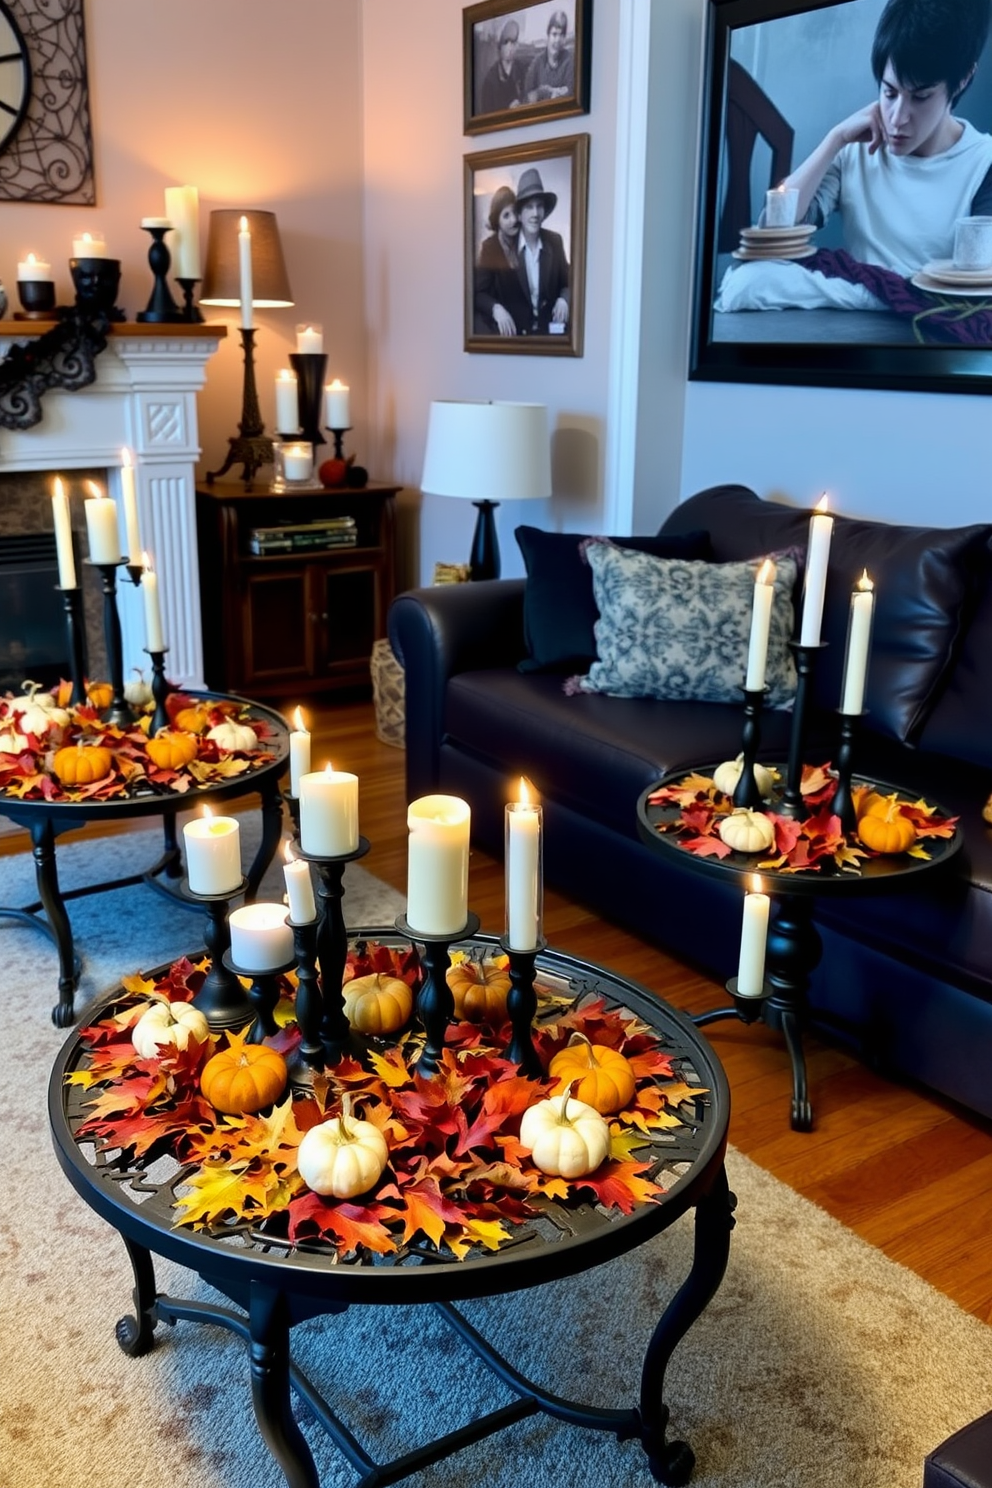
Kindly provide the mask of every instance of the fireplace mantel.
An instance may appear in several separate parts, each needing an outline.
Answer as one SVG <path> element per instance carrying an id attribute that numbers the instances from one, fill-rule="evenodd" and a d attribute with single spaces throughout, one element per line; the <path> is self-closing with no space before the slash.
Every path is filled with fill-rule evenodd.
<path id="1" fill-rule="evenodd" d="M 112 326 L 107 349 L 97 357 L 95 383 L 72 393 L 52 388 L 42 396 L 42 422 L 25 431 L 0 430 L 0 473 L 35 471 L 58 473 L 79 469 L 106 469 L 110 493 L 120 497 L 121 448 L 127 446 L 134 457 L 141 538 L 159 573 L 164 627 L 169 648 L 167 674 L 178 686 L 203 687 L 203 664 L 195 516 L 195 468 L 199 455 L 196 394 L 205 382 L 206 363 L 226 334 L 225 325 L 150 325 L 123 323 Z M 126 580 L 119 588 L 125 669 L 147 665 L 140 597 Z M 6 356 L 11 344 L 39 335 L 54 323 L 0 321 L 0 357 Z"/>

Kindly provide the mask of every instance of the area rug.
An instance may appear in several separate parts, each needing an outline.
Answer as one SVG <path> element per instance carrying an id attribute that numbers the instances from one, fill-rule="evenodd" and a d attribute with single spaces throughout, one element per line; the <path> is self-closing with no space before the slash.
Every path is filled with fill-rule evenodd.
<path id="1" fill-rule="evenodd" d="M 698 1458 L 693 1483 L 707 1488 L 920 1488 L 923 1456 L 948 1433 L 990 1407 L 992 1331 L 732 1150 L 727 1165 L 739 1202 L 727 1276 L 715 1299 L 673 1356 L 667 1386 L 674 1435 L 689 1440 Z M 114 1324 L 130 1308 L 131 1274 L 121 1241 L 72 1191 L 52 1155 L 45 1111 L 48 1072 L 65 1035 L 49 1022 L 55 955 L 35 932 L 0 919 L 0 967 L 5 1053 L 0 1112 L 4 1137 L 0 1219 L 0 1485 L 9 1488 L 236 1488 L 285 1488 L 285 1478 L 260 1441 L 249 1402 L 247 1349 L 226 1331 L 190 1323 L 158 1328 L 152 1353 L 131 1361 L 115 1345 Z M 610 1407 L 635 1404 L 640 1361 L 651 1327 L 691 1263 L 692 1227 L 689 1217 L 633 1254 L 547 1288 L 466 1304 L 468 1318 L 535 1378 L 558 1393 Z M 360 1441 L 383 1460 L 510 1398 L 429 1310 L 367 1308 L 295 1328 L 295 1353 L 326 1396 L 339 1404 Z M 416 1488 L 515 1488 L 541 1482 L 552 1488 L 647 1488 L 653 1482 L 638 1444 L 535 1417 L 405 1480 Z M 196 946 L 196 919 L 142 886 L 77 901 L 69 908 L 86 962 L 82 1009 L 126 972 L 149 967 Z M 149 833 L 59 849 L 63 881 L 100 878 L 155 849 Z M 350 869 L 345 905 L 350 923 L 390 923 L 403 902 L 396 892 Z M 344 1488 L 358 1479 L 301 1406 L 300 1422 L 314 1452 L 323 1488 Z M 33 873 L 28 856 L 0 861 L 0 904 L 30 899 Z M 157 1261 L 158 1285 L 180 1297 L 212 1295 L 192 1274 Z"/>

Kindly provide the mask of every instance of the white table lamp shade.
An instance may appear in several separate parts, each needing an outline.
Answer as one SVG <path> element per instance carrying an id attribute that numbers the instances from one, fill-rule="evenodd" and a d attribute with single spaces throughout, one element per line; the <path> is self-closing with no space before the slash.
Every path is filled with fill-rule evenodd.
<path id="1" fill-rule="evenodd" d="M 495 502 L 546 498 L 552 495 L 550 444 L 546 406 L 520 403 L 436 401 L 431 404 L 421 489 L 429 494 Z"/>

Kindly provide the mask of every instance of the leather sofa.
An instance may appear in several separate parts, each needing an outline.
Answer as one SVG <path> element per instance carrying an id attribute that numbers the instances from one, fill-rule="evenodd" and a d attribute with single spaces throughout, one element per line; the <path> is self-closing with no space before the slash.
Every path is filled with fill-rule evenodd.
<path id="1" fill-rule="evenodd" d="M 855 771 L 924 797 L 959 817 L 965 844 L 946 867 L 908 880 L 894 892 L 816 900 L 813 917 L 824 947 L 809 989 L 810 1017 L 888 1072 L 916 1080 L 986 1116 L 992 1116 L 992 831 L 980 814 L 992 787 L 992 527 L 920 528 L 836 517 L 830 554 L 823 631 L 806 759 L 822 764 L 836 748 L 841 675 L 852 582 L 865 567 L 876 584 L 876 606 L 866 705 L 856 742 Z M 641 793 L 671 769 L 733 758 L 741 747 L 742 706 L 682 699 L 568 693 L 561 668 L 540 665 L 534 656 L 535 571 L 526 578 L 411 590 L 395 599 L 388 618 L 391 644 L 405 671 L 408 799 L 437 791 L 463 796 L 471 805 L 474 844 L 499 857 L 503 849 L 503 806 L 520 774 L 535 783 L 545 809 L 545 876 L 548 884 L 722 981 L 735 974 L 741 927 L 740 890 L 662 857 L 640 839 L 635 810 Z M 776 553 L 805 554 L 810 513 L 760 498 L 745 487 L 721 485 L 686 499 L 660 529 L 664 538 L 707 533 L 712 563 L 730 563 Z M 792 722 L 789 711 L 764 711 L 760 759 L 785 761 Z"/>

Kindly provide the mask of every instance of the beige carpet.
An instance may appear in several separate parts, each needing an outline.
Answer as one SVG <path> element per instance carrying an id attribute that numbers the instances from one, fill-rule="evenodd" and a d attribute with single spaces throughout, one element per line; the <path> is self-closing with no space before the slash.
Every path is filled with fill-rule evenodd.
<path id="1" fill-rule="evenodd" d="M 674 1355 L 667 1382 L 675 1435 L 688 1439 L 697 1454 L 697 1488 L 919 1488 L 925 1453 L 948 1433 L 992 1405 L 992 1331 L 733 1151 L 728 1170 L 739 1204 L 727 1278 L 706 1313 Z M 0 1099 L 4 1181 L 0 1218 L 0 1486 L 18 1488 L 285 1488 L 285 1480 L 257 1435 L 248 1398 L 246 1348 L 226 1332 L 187 1323 L 158 1330 L 155 1350 L 132 1361 L 114 1343 L 114 1323 L 130 1306 L 131 1270 L 118 1237 L 75 1196 L 52 1156 L 45 1106 L 49 1069 L 64 1036 L 50 1024 L 54 954 L 34 932 L 0 920 L 0 991 L 5 1020 L 5 1078 Z M 634 1403 L 640 1354 L 658 1312 L 689 1266 L 692 1223 L 684 1221 L 633 1255 L 539 1292 L 486 1300 L 464 1310 L 525 1369 L 560 1392 L 610 1406 Z M 355 1309 L 294 1330 L 298 1354 L 329 1397 L 341 1380 L 353 1429 L 366 1446 L 382 1439 L 385 1457 L 503 1400 L 506 1395 L 425 1311 Z M 417 1488 L 531 1488 L 648 1488 L 652 1481 L 638 1445 L 536 1418 L 407 1480 Z M 72 908 L 87 958 L 87 999 L 114 984 L 102 954 L 124 957 L 121 972 L 155 964 L 136 948 L 162 949 L 163 901 L 143 887 L 80 901 Z M 306 1414 L 301 1416 L 325 1488 L 342 1488 L 358 1480 Z M 401 908 L 399 896 L 364 875 L 352 880 L 351 907 L 384 924 Z M 123 846 L 65 851 L 65 879 L 87 866 L 99 874 L 108 850 L 126 866 Z M 17 858 L 0 864 L 0 904 L 18 902 L 31 865 Z M 159 1286 L 181 1296 L 205 1294 L 196 1277 L 159 1262 Z M 196 918 L 186 914 L 169 933 L 195 945 Z"/>

